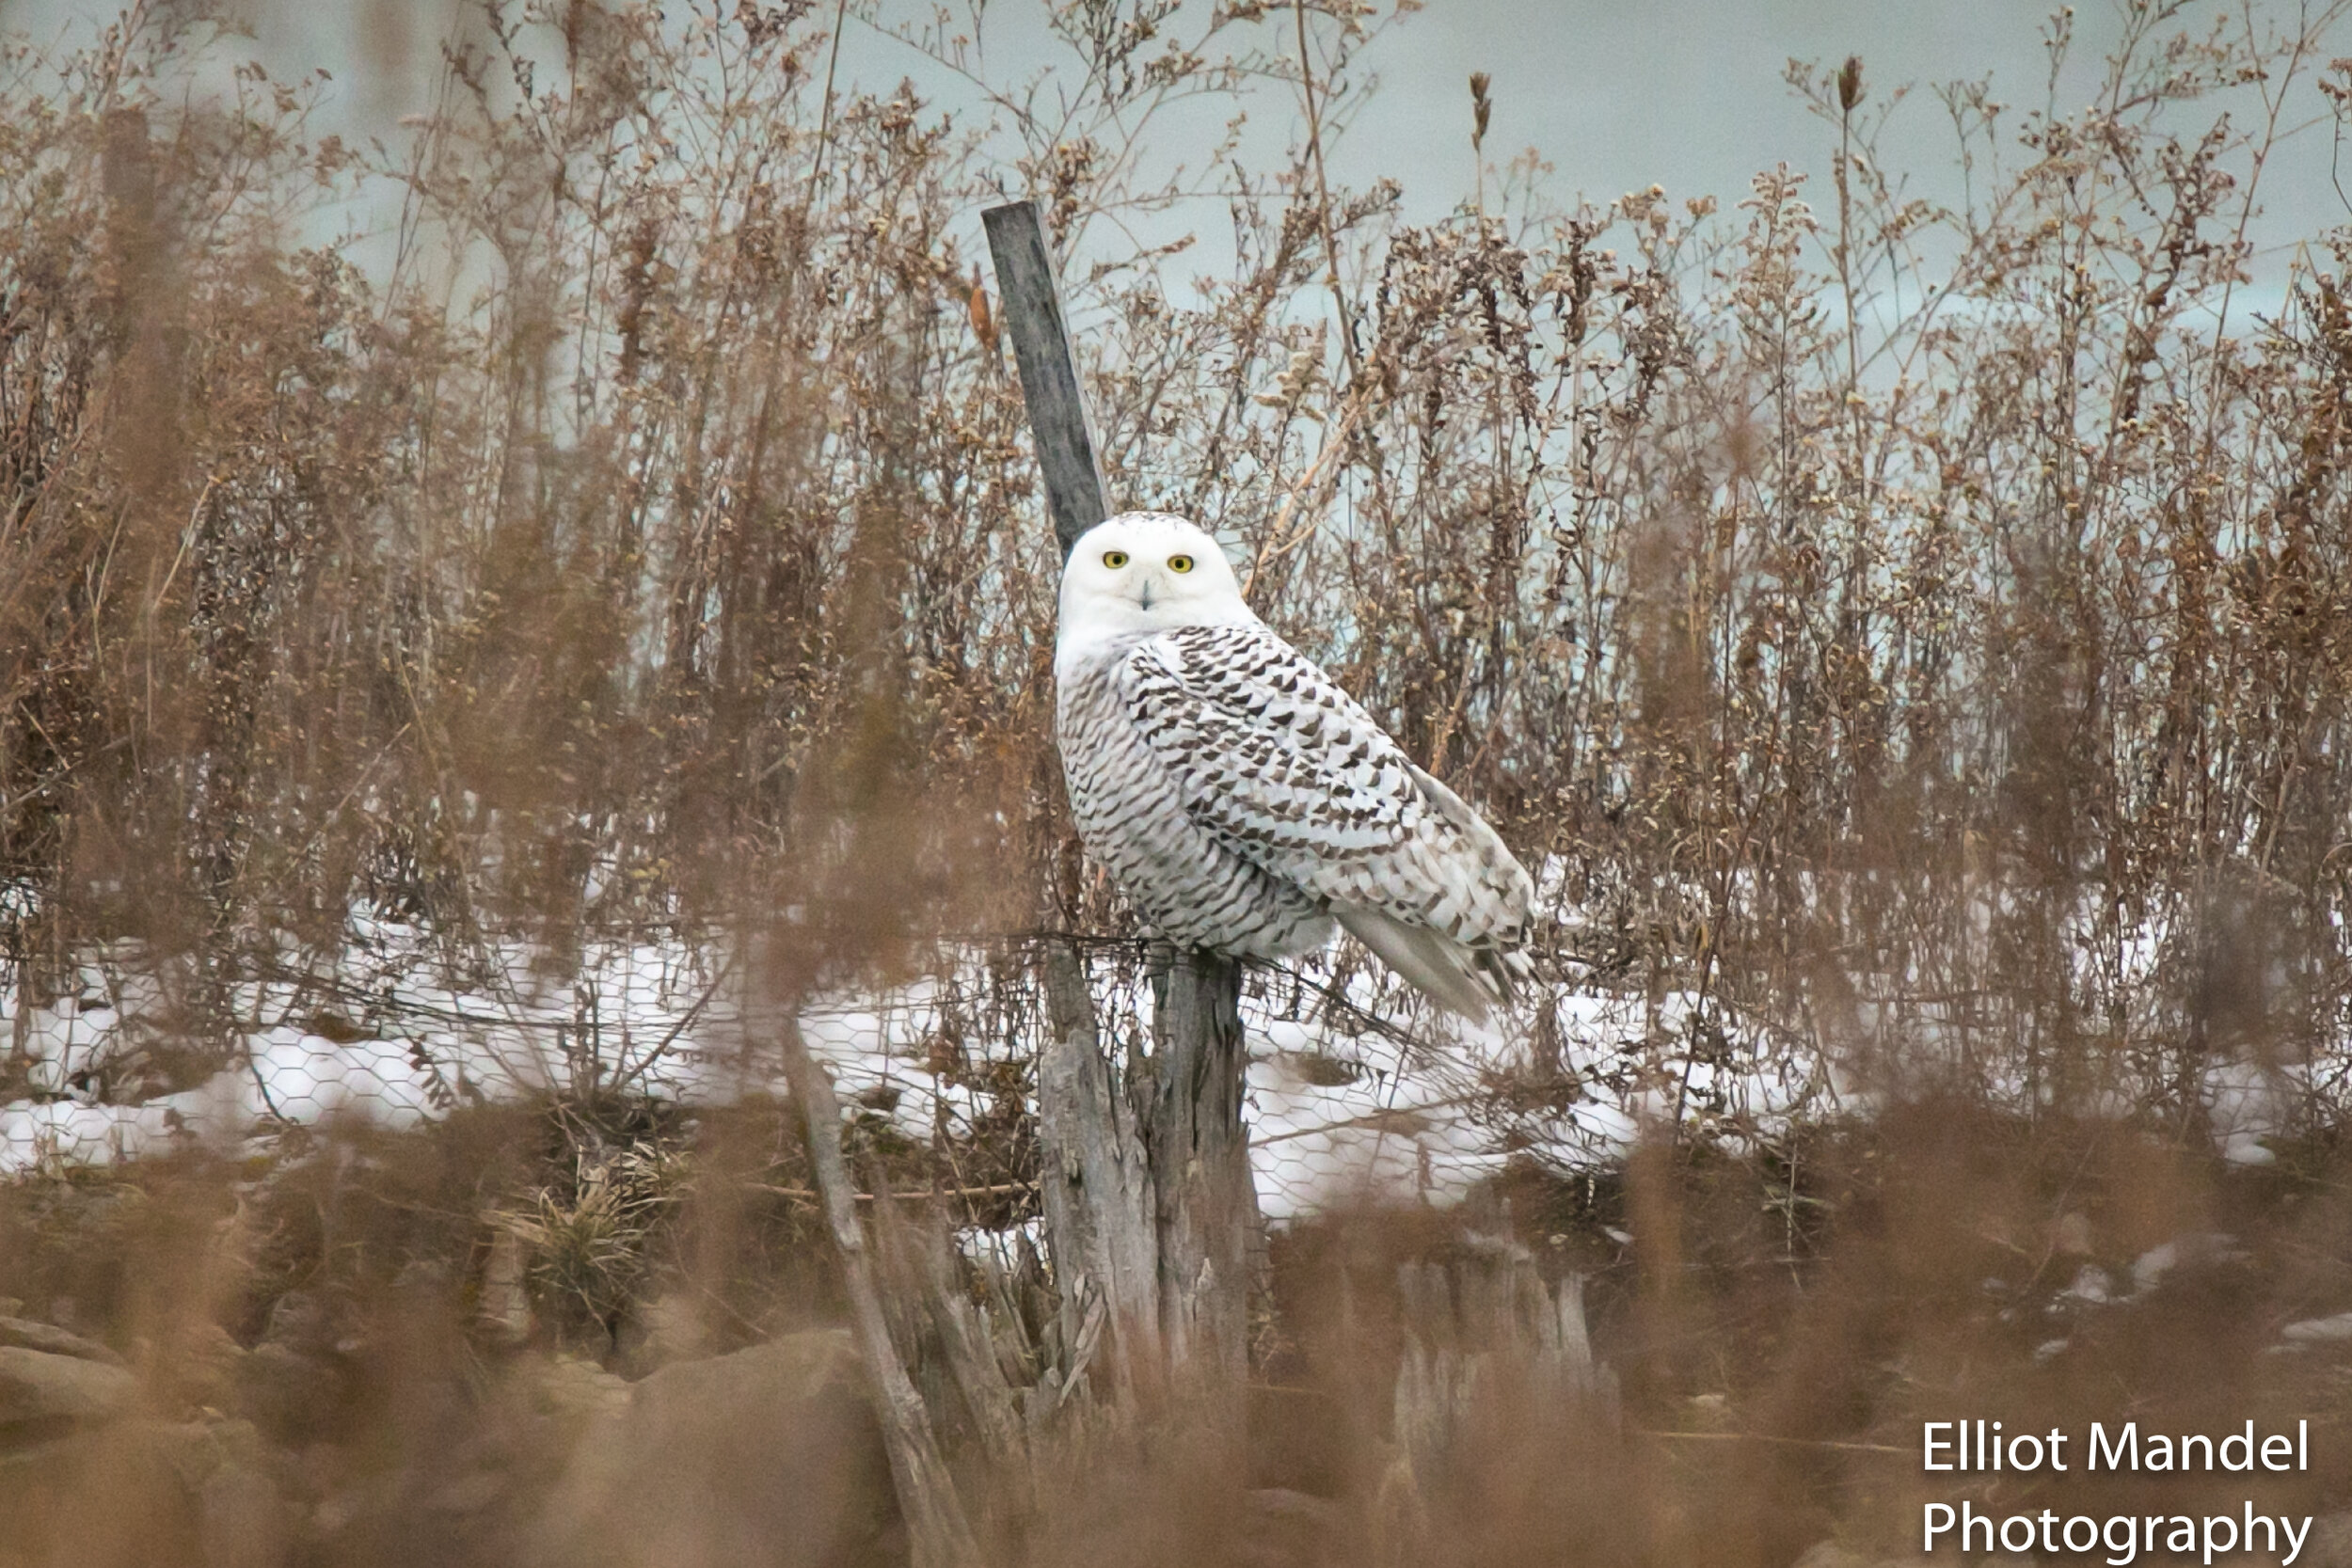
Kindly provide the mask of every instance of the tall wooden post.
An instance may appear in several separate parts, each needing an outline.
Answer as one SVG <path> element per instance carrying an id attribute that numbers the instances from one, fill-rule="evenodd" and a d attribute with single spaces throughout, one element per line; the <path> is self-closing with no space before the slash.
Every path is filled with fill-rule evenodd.
<path id="1" fill-rule="evenodd" d="M 1002 295 L 1001 319 L 1012 342 L 1057 539 L 1065 559 L 1080 535 L 1109 515 L 1105 483 L 1066 323 L 1057 275 L 1037 203 L 1031 199 L 988 209 L 982 214 Z"/>
<path id="2" fill-rule="evenodd" d="M 1088 1287 L 1104 1293 L 1129 1340 L 1152 1324 L 1181 1382 L 1201 1384 L 1237 1403 L 1247 1369 L 1250 1244 L 1259 1222 L 1241 1112 L 1247 1061 L 1238 1018 L 1241 967 L 1231 959 L 1193 952 L 1176 956 L 1158 993 L 1151 1082 L 1130 1084 L 1123 1108 L 1095 1088 L 1104 1073 L 1081 970 L 1066 956 L 1049 974 L 1057 1014 L 1040 1087 L 1049 1212 L 1067 1216 L 1051 1237 L 1067 1318 L 1080 1314 Z M 1057 272 L 1036 202 L 1022 200 L 982 214 L 999 281 L 1003 325 L 1012 341 L 1056 534 L 1065 559 L 1080 535 L 1110 514 L 1096 445 L 1067 329 Z M 1130 1258 L 1154 1258 L 1156 1306 L 1137 1301 Z M 1149 1210 L 1131 1161 L 1124 1156 L 1140 1138 L 1149 1169 Z M 1151 1237 L 1128 1235 L 1148 1212 Z M 1100 1279 L 1073 1278 L 1089 1269 L 1104 1272 Z M 1095 1056 L 1091 1064 L 1070 1059 L 1078 1050 Z"/>

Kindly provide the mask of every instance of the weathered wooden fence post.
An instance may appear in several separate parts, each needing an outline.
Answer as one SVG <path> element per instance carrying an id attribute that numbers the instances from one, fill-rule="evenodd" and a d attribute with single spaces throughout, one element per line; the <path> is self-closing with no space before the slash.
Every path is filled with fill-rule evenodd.
<path id="1" fill-rule="evenodd" d="M 1247 1371 L 1251 1243 L 1259 1219 L 1240 1111 L 1247 1062 L 1238 1018 L 1241 970 L 1236 962 L 1204 954 L 1178 954 L 1159 992 L 1151 1082 L 1129 1085 L 1125 1105 L 1112 1101 L 1079 956 L 1066 949 L 1049 960 L 1050 1041 L 1039 1073 L 1049 1232 L 1066 1325 L 1084 1316 L 1089 1292 L 1098 1292 L 1114 1314 L 1122 1380 L 1163 1353 L 1168 1370 L 1237 1402 Z M 1065 558 L 1081 534 L 1110 514 L 1097 448 L 1068 333 L 1057 272 L 1036 202 L 1023 201 L 989 209 L 983 215 L 1057 541 Z M 1152 1281 L 1136 1279 L 1143 1259 L 1152 1259 Z M 1140 1144 L 1144 1169 L 1132 1157 Z"/>
<path id="2" fill-rule="evenodd" d="M 997 276 L 1002 304 L 1001 318 L 1011 340 L 1057 543 L 1064 559 L 1082 534 L 1110 515 L 1098 451 L 1064 317 L 1057 275 L 1036 202 L 1019 201 L 985 210 L 982 215 Z"/>

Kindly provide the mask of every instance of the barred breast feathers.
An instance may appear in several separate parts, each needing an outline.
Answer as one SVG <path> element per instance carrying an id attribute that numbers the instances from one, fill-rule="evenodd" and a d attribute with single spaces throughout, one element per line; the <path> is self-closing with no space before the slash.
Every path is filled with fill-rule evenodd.
<path id="1" fill-rule="evenodd" d="M 1411 762 L 1361 706 L 1248 610 L 1214 540 L 1183 519 L 1146 514 L 1113 518 L 1083 537 L 1066 567 L 1057 649 L 1057 735 L 1082 837 L 1144 914 L 1174 940 L 1262 956 L 1277 926 L 1284 942 L 1313 945 L 1333 917 L 1402 976 L 1454 1010 L 1480 1019 L 1523 977 L 1534 892 L 1527 875 L 1489 826 L 1452 790 Z"/>

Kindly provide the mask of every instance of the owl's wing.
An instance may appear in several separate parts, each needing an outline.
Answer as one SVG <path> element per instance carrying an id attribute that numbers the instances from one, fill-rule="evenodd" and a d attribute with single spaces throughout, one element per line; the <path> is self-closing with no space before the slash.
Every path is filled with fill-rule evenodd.
<path id="1" fill-rule="evenodd" d="M 1149 639 L 1130 653 L 1120 671 L 1120 687 L 1136 727 L 1176 778 L 1185 812 L 1237 854 L 1342 911 L 1363 909 L 1478 946 L 1516 944 L 1525 934 L 1533 897 L 1528 877 L 1490 828 L 1450 790 L 1411 763 L 1372 718 L 1315 665 L 1265 627 L 1247 626 L 1181 627 Z"/>

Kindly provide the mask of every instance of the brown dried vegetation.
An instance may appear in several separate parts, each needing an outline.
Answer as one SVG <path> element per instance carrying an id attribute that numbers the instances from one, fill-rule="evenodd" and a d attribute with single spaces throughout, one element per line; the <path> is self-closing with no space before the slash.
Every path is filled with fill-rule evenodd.
<path id="1" fill-rule="evenodd" d="M 1478 199 L 1438 224 L 1404 222 L 1394 187 L 1333 188 L 1322 160 L 1377 27 L 1367 12 L 1078 0 L 1055 8 L 1069 96 L 994 86 L 971 116 L 835 83 L 824 8 L 529 4 L 470 11 L 428 121 L 360 147 L 310 130 L 318 84 L 237 69 L 195 8 L 144 4 L 70 60 L 11 46 L 0 91 L 0 930 L 20 1034 L 0 1054 L 0 1103 L 30 1092 L 22 1022 L 99 956 L 161 985 L 167 1012 L 82 1093 L 133 1101 L 200 1082 L 244 1049 L 251 981 L 294 980 L 325 1035 L 371 916 L 427 929 L 454 974 L 519 938 L 561 978 L 593 942 L 647 932 L 713 951 L 766 928 L 791 987 L 905 977 L 986 955 L 976 1030 L 1037 1027 L 1031 937 L 1074 931 L 1133 964 L 1127 914 L 1075 854 L 1048 733 L 1054 556 L 972 218 L 1008 190 L 1040 194 L 1067 256 L 1113 494 L 1195 515 L 1232 544 L 1258 606 L 1547 869 L 1546 980 L 1647 996 L 1657 1027 L 1617 1063 L 1573 1061 L 1549 1003 L 1471 1113 L 1516 1138 L 1588 1096 L 1649 1088 L 1668 1112 L 1624 1171 L 1526 1160 L 1465 1215 L 1336 1214 L 1274 1245 L 1251 1477 L 1179 1441 L 1070 1440 L 984 1523 L 1003 1560 L 1788 1561 L 1823 1533 L 1905 1540 L 1920 1496 L 1915 1421 L 1997 1411 L 2032 1427 L 2137 1413 L 2173 1430 L 2346 1414 L 2343 1377 L 2262 1354 L 2279 1323 L 2352 1302 L 2340 1140 L 2352 1017 L 2352 236 L 2315 224 L 2257 315 L 2249 228 L 2281 128 L 2352 95 L 2317 8 L 2287 26 L 2138 3 L 2090 107 L 2023 112 L 1965 83 L 1940 93 L 1971 174 L 1964 205 L 1915 198 L 1874 151 L 1894 100 L 1861 67 L 1790 71 L 1836 144 L 1827 185 L 1775 167 L 1729 207 L 1651 190 L 1561 212 L 1534 157 L 1482 169 Z M 575 1415 L 564 1352 L 635 1375 L 836 1321 L 839 1298 L 790 1117 L 756 1103 L 691 1117 L 618 1092 L 593 1064 L 560 1104 L 464 1108 L 414 1135 L 287 1130 L 272 1155 L 25 1178 L 0 1197 L 0 1291 L 129 1353 L 163 1412 L 233 1403 L 300 1515 L 275 1548 L 317 1562 L 523 1560 Z M 1591 1276 L 1596 1338 L 1623 1383 L 1620 1422 L 1492 1377 L 1442 1468 L 1398 1501 L 1399 1267 L 1478 1257 L 1482 1229 Z M 0 1562 L 135 1562 L 212 1527 L 178 1500 L 179 1449 L 93 1449 L 0 1546 Z M 885 1192 L 946 1188 L 953 1221 L 999 1228 L 1029 1216 L 1036 1158 L 1019 1083 L 942 1043 L 940 1071 L 974 1073 L 1003 1111 L 929 1149 L 854 1119 L 854 1167 Z M 1298 77 L 1312 59 L 1295 146 L 1251 163 L 1238 133 L 1202 166 L 1154 182 L 1153 117 Z M 2239 1238 L 2132 1316 L 2064 1304 L 2076 1266 L 2221 1230 Z M 2267 1072 L 2291 1115 L 2266 1171 L 2215 1161 L 2204 1074 L 2231 1063 Z M 1695 1076 L 1739 1036 L 1815 1097 L 1792 1125 Z M 905 1545 L 848 1460 L 826 1506 L 861 1524 L 807 1560 L 888 1560 Z M 1195 279 L 1170 214 L 1205 187 L 1231 214 L 1230 269 Z M 1019 1250 L 970 1277 L 1045 1334 L 1044 1261 Z M 946 22 L 907 35 L 945 72 L 979 69 Z M 1339 1006 L 1321 972 L 1264 988 L 1269 1008 Z M 2345 1497 L 2345 1455 L 2272 1507 Z M 398 212 L 389 233 L 329 239 L 356 213 Z M 714 1470 L 737 1476 L 748 1436 L 711 1434 Z M 849 1451 L 862 1418 L 810 1396 Z M 1846 1117 L 1822 1062 L 1881 1114 Z M 673 1560 L 748 1560 L 703 1536 Z"/>

